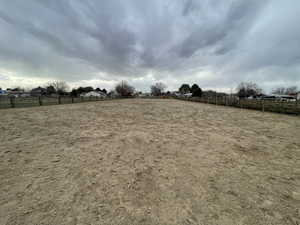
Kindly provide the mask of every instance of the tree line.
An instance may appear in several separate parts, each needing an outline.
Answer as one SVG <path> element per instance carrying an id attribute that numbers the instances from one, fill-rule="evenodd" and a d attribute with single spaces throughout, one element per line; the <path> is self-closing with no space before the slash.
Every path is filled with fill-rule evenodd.
<path id="1" fill-rule="evenodd" d="M 71 95 L 69 96 L 77 97 L 84 93 L 87 93 L 93 91 L 97 92 L 101 92 L 108 95 L 114 95 L 124 97 L 131 97 L 136 95 L 137 93 L 134 87 L 127 82 L 126 81 L 122 81 L 117 84 L 114 89 L 109 92 L 105 89 L 90 87 L 92 86 L 74 88 L 70 91 L 69 85 L 64 81 L 53 81 L 48 83 L 44 86 L 31 89 L 30 92 L 34 93 L 38 93 L 41 95 Z M 185 95 L 193 97 L 212 96 L 217 96 L 226 95 L 226 93 L 222 93 L 210 90 L 204 92 L 201 87 L 197 84 L 190 85 L 186 83 L 181 85 L 176 92 L 171 93 L 170 91 L 166 91 L 167 87 L 164 83 L 158 82 L 150 86 L 150 94 L 153 96 L 157 96 L 170 95 L 176 93 L 181 95 Z M 265 94 L 262 88 L 259 87 L 259 85 L 253 82 L 242 82 L 237 86 L 235 94 L 237 96 L 240 98 L 247 98 L 251 96 L 260 96 Z M 299 90 L 297 86 L 291 86 L 289 87 L 278 87 L 272 90 L 272 94 L 283 95 L 288 95 L 297 93 Z M 24 88 L 16 87 L 18 88 L 8 88 L 7 91 L 20 92 L 24 91 Z M 2 91 L 1 87 L 0 91 Z"/>
<path id="2" fill-rule="evenodd" d="M 192 84 L 191 88 L 189 84 L 182 84 L 180 88 L 179 87 L 178 92 L 182 94 L 186 94 L 190 93 L 192 97 L 201 97 L 203 92 L 201 88 L 196 84 Z M 123 81 L 117 85 L 115 89 L 116 93 L 123 97 L 133 96 L 135 92 L 134 93 L 135 88 L 127 83 Z M 167 87 L 164 83 L 160 82 L 158 82 L 150 86 L 150 92 L 152 96 L 170 95 L 171 93 L 170 91 L 166 91 Z"/>
<path id="3" fill-rule="evenodd" d="M 258 87 L 260 86 L 255 83 L 251 82 L 243 82 L 239 84 L 237 88 L 237 96 L 241 98 L 247 98 L 253 96 L 260 96 L 265 94 L 265 93 L 262 88 Z M 275 95 L 287 95 L 296 94 L 300 91 L 299 90 L 297 86 L 292 86 L 288 87 L 278 87 L 273 89 L 271 93 Z"/>

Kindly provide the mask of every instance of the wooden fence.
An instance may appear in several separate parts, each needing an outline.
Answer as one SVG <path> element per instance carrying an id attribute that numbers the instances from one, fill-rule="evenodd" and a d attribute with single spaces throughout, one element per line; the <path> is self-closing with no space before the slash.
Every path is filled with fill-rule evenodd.
<path id="1" fill-rule="evenodd" d="M 235 107 L 249 109 L 272 112 L 289 114 L 300 115 L 300 101 L 280 101 L 268 100 L 248 99 L 244 99 L 240 100 L 236 98 L 228 96 L 223 96 L 225 97 L 204 97 L 206 98 L 192 97 L 188 98 L 184 97 L 176 97 L 176 99 L 197 102 L 219 105 Z"/>
<path id="2" fill-rule="evenodd" d="M 16 97 L 0 96 L 0 109 L 12 108 L 31 107 L 35 106 L 52 105 L 67 104 L 78 103 L 83 102 L 98 101 L 109 99 L 111 99 L 111 98 L 91 97 L 75 97 L 65 96 L 51 97 L 47 96 L 33 97 Z"/>
<path id="3" fill-rule="evenodd" d="M 229 106 L 241 108 L 272 112 L 289 114 L 300 115 L 300 101 L 290 102 L 277 101 L 269 100 L 263 100 L 247 99 L 239 100 L 236 98 L 228 96 L 222 97 L 205 97 L 200 98 L 196 97 L 189 98 L 183 97 L 175 97 L 175 99 L 197 102 L 212 104 L 217 105 Z M 113 98 L 89 97 L 72 97 L 68 96 L 50 97 L 43 96 L 39 97 L 17 97 L 0 96 L 0 109 L 12 108 L 31 107 L 36 106 L 51 105 L 68 104 L 84 102 L 110 100 Z"/>

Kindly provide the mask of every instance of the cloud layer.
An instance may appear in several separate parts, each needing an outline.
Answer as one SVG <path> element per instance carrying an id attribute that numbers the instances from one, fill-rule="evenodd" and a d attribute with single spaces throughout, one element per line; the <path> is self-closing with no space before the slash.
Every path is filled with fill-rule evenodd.
<path id="1" fill-rule="evenodd" d="M 267 89 L 280 85 L 300 84 L 300 32 L 297 25 L 300 11 L 300 2 L 296 1 L 289 2 L 281 1 L 254 0 L 250 1 L 238 0 L 221 1 L 215 0 L 198 1 L 194 0 L 155 0 L 149 1 L 131 0 L 127 1 L 117 0 L 98 1 L 94 0 L 54 0 L 48 1 L 30 0 L 23 2 L 16 0 L 0 0 L 0 86 L 6 86 L 17 83 L 27 85 L 26 80 L 31 83 L 54 79 L 66 80 L 74 85 L 92 84 L 96 86 L 112 87 L 115 83 L 122 79 L 128 80 L 140 89 L 145 90 L 155 81 L 166 82 L 170 89 L 174 89 L 183 82 L 196 82 L 204 88 L 228 89 L 234 87 L 241 81 L 255 81 Z"/>

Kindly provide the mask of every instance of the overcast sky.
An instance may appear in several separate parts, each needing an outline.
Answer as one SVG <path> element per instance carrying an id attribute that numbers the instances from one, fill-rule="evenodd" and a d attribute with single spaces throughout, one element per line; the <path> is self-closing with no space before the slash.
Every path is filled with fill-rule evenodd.
<path id="1" fill-rule="evenodd" d="M 279 86 L 300 85 L 300 31 L 299 26 L 300 0 L 150 0 L 25 0 L 0 0 L 0 88 L 19 86 L 31 87 L 41 85 L 50 80 L 66 80 L 72 87 L 88 85 L 110 89 L 120 80 L 125 80 L 132 84 L 139 90 L 148 91 L 150 85 L 158 81 L 164 82 L 170 90 L 175 90 L 183 83 L 197 83 L 201 88 L 229 91 L 242 81 L 251 81 L 256 82 L 267 91 Z"/>

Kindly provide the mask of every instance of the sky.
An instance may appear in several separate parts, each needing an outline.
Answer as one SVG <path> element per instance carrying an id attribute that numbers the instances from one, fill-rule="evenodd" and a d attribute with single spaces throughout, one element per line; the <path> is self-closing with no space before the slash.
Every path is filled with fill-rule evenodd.
<path id="1" fill-rule="evenodd" d="M 72 87 L 89 86 L 111 89 L 122 80 L 126 80 L 138 90 L 149 91 L 149 87 L 156 82 L 164 82 L 169 90 L 176 90 L 183 83 L 191 84 L 196 83 L 202 88 L 228 92 L 233 91 L 240 82 L 255 82 L 267 92 L 280 86 L 300 85 L 300 31 L 299 27 L 300 1 L 296 0 L 281 1 L 273 0 L 128 0 L 53 0 L 49 1 L 33 0 L 0 0 L 0 87 L 5 88 L 19 86 L 29 88 L 43 85 L 52 80 L 64 80 Z"/>

